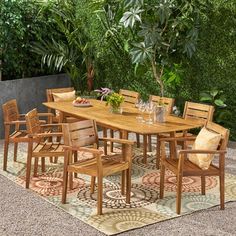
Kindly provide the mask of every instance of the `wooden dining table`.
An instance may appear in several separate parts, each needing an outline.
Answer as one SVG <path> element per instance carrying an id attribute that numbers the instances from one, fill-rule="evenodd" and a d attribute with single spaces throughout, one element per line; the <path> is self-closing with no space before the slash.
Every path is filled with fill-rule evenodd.
<path id="1" fill-rule="evenodd" d="M 94 99 L 90 99 L 91 106 L 78 107 L 73 105 L 71 101 L 67 102 L 47 102 L 43 103 L 46 107 L 60 111 L 63 117 L 69 116 L 81 119 L 91 119 L 95 120 L 98 125 L 102 127 L 118 130 L 120 131 L 123 139 L 128 139 L 128 133 L 131 132 L 143 135 L 143 162 L 146 163 L 147 161 L 147 135 L 158 135 L 162 133 L 169 133 L 171 137 L 175 137 L 175 132 L 180 131 L 184 131 L 203 126 L 201 121 L 200 123 L 199 120 L 191 119 L 187 120 L 179 117 L 173 116 L 167 116 L 165 122 L 161 123 L 157 122 L 153 124 L 140 123 L 136 118 L 138 116 L 139 112 L 137 108 L 133 107 L 133 105 L 125 104 L 121 106 L 123 110 L 122 114 L 117 114 L 111 113 L 108 106 L 106 106 L 106 102 Z M 174 152 L 175 148 L 175 143 L 171 143 L 170 149 Z M 144 114 L 144 117 L 148 118 L 148 114 Z"/>

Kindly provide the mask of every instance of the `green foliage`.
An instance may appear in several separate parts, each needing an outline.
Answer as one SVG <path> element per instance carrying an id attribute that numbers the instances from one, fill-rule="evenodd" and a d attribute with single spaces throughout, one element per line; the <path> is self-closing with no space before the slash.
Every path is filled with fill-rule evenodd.
<path id="1" fill-rule="evenodd" d="M 218 90 L 215 88 L 214 88 L 209 91 L 205 91 L 200 93 L 200 101 L 204 102 L 211 105 L 215 106 L 214 119 L 216 122 L 224 125 L 229 124 L 231 124 L 227 122 L 232 118 L 232 115 L 230 111 L 226 109 L 227 105 L 225 103 L 226 100 L 225 95 L 224 95 L 222 90 Z"/>
<path id="2" fill-rule="evenodd" d="M 146 64 L 148 70 L 152 69 L 153 73 L 153 76 L 160 86 L 160 90 L 162 97 L 164 94 L 164 85 L 162 79 L 161 79 L 165 65 L 170 66 L 170 58 L 177 54 L 175 52 L 186 53 L 190 58 L 196 50 L 195 46 L 198 36 L 198 32 L 197 23 L 199 15 L 199 1 L 180 1 L 180 2 L 171 0 L 151 1 L 132 1 L 126 1 L 123 16 L 120 20 L 120 23 L 124 25 L 125 28 L 132 31 L 133 39 L 132 37 L 130 54 L 132 55 L 132 62 L 137 63 Z"/>
<path id="3" fill-rule="evenodd" d="M 230 129 L 231 139 L 236 140 L 236 101 L 235 97 L 236 85 L 236 69 L 235 65 L 236 57 L 236 27 L 235 29 L 236 21 L 236 2 L 232 0 L 227 1 L 221 0 L 209 0 L 210 4 L 208 8 L 209 10 L 206 14 L 208 18 L 202 17 L 201 20 L 201 30 L 199 35 L 199 39 L 197 47 L 198 48 L 197 52 L 190 61 L 186 61 L 182 64 L 185 69 L 185 79 L 182 85 L 181 91 L 187 91 L 187 93 L 184 97 L 184 99 L 199 101 L 201 91 L 210 91 L 215 87 L 224 94 L 225 99 L 224 101 L 228 106 L 222 110 L 232 113 L 220 124 L 222 124 Z"/>
<path id="4" fill-rule="evenodd" d="M 121 95 L 117 93 L 113 93 L 109 95 L 106 98 L 106 105 L 110 105 L 113 109 L 117 110 L 120 106 L 123 101 L 124 101 L 124 97 Z"/>
<path id="5" fill-rule="evenodd" d="M 1 28 L 0 33 L 0 60 L 2 60 L 2 75 L 4 80 L 35 76 L 37 75 L 44 74 L 49 72 L 47 68 L 42 69 L 40 65 L 40 57 L 32 53 L 30 49 L 32 41 L 37 41 L 40 37 L 47 38 L 48 36 L 49 28 L 47 28 L 48 16 L 48 12 L 45 11 L 45 15 L 41 16 L 38 15 L 40 7 L 42 6 L 42 2 L 35 0 L 0 0 L 0 24 Z"/>

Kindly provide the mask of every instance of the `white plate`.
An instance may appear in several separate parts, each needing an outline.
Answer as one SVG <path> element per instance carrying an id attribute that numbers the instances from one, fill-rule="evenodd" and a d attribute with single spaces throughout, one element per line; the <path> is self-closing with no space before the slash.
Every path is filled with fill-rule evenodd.
<path id="1" fill-rule="evenodd" d="M 78 107 L 90 107 L 93 105 L 90 103 L 79 104 L 77 103 L 73 103 L 72 102 L 73 106 Z"/>

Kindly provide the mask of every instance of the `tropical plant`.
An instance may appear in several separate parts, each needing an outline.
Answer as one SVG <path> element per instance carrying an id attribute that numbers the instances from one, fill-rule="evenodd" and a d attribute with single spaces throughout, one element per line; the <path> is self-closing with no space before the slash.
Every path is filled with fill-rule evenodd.
<path id="1" fill-rule="evenodd" d="M 57 30 L 59 35 L 60 35 L 59 40 L 53 37 L 49 40 L 48 38 L 47 40 L 41 39 L 40 41 L 33 44 L 32 50 L 38 54 L 42 55 L 42 64 L 46 64 L 50 68 L 57 69 L 55 70 L 59 71 L 65 70 L 68 74 L 71 79 L 74 86 L 79 90 L 84 91 L 87 87 L 90 92 L 93 86 L 93 81 L 94 73 L 92 48 L 90 40 L 87 36 L 83 31 L 83 23 L 81 19 L 77 15 L 77 4 L 79 0 L 61 0 L 56 4 L 52 5 L 50 9 L 52 18 Z"/>
<path id="2" fill-rule="evenodd" d="M 195 46 L 198 36 L 198 17 L 199 13 L 198 6 L 198 0 L 185 1 L 163 0 L 156 1 L 152 0 L 126 0 L 124 3 L 124 13 L 119 22 L 127 29 L 132 32 L 133 38 L 130 44 L 129 52 L 131 53 L 133 63 L 137 64 L 145 64 L 147 68 L 151 68 L 154 77 L 160 86 L 161 95 L 163 96 L 164 92 L 164 83 L 161 79 L 166 65 L 170 65 L 178 51 L 187 54 L 190 58 L 196 50 Z"/>
<path id="3" fill-rule="evenodd" d="M 230 111 L 226 109 L 227 105 L 225 103 L 226 99 L 222 90 L 218 90 L 217 88 L 214 88 L 209 91 L 205 91 L 200 93 L 200 101 L 204 102 L 211 105 L 215 106 L 215 109 L 214 118 L 217 123 L 225 124 L 230 119 L 232 115 Z"/>

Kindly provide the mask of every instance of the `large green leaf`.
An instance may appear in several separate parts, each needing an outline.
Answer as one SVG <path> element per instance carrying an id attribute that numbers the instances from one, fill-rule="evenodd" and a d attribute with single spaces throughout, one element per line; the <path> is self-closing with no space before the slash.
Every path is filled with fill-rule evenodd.
<path id="1" fill-rule="evenodd" d="M 146 46 L 144 42 L 142 42 L 138 44 L 134 44 L 134 47 L 131 49 L 130 53 L 132 57 L 132 62 L 135 63 L 142 63 L 146 60 L 149 59 L 149 60 L 151 59 L 153 54 L 153 50 L 152 47 L 148 46 Z"/>

